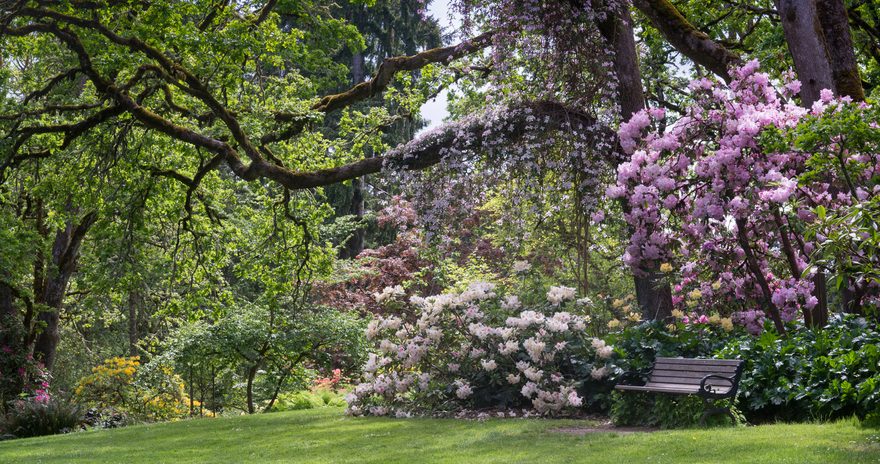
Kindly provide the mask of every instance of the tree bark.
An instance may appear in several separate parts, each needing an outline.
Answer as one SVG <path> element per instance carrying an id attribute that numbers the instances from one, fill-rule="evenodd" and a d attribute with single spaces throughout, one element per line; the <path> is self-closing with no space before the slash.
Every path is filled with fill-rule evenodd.
<path id="1" fill-rule="evenodd" d="M 834 89 L 829 51 L 825 41 L 823 30 L 818 16 L 816 0 L 777 0 L 777 8 L 779 12 L 786 41 L 794 62 L 798 77 L 802 85 L 800 93 L 803 105 L 808 108 L 819 99 L 821 89 Z"/>
<path id="2" fill-rule="evenodd" d="M 43 363 L 47 370 L 51 370 L 55 362 L 57 346 L 59 341 L 59 327 L 60 313 L 69 281 L 75 271 L 81 245 L 86 233 L 93 224 L 97 216 L 93 211 L 83 217 L 79 224 L 69 222 L 65 228 L 57 232 L 53 246 L 51 267 L 47 268 L 43 292 L 36 301 L 43 306 L 37 318 L 38 323 L 42 326 L 34 344 L 34 358 Z"/>
<path id="3" fill-rule="evenodd" d="M 5 270 L 0 271 L 0 330 L 0 344 L 12 347 L 11 339 L 14 331 L 12 326 L 15 321 L 18 312 L 15 305 L 15 291 L 6 282 L 7 274 Z"/>
<path id="4" fill-rule="evenodd" d="M 135 357 L 139 355 L 137 344 L 139 340 L 139 320 L 140 296 L 138 290 L 134 289 L 130 289 L 128 297 L 128 327 L 129 349 L 129 356 Z"/>
<path id="5" fill-rule="evenodd" d="M 607 19 L 599 24 L 599 31 L 615 52 L 613 65 L 618 81 L 618 99 L 622 120 L 627 120 L 635 113 L 645 108 L 645 102 L 631 16 L 627 7 L 623 5 L 615 8 L 614 13 L 607 15 Z M 649 320 L 662 320 L 671 316 L 672 306 L 671 289 L 667 283 L 661 281 L 656 269 L 647 269 L 643 276 L 633 275 L 634 283 L 637 299 L 643 318 Z M 628 204 L 623 200 L 622 205 L 626 212 Z"/>
<path id="6" fill-rule="evenodd" d="M 22 366 L 18 361 L 20 355 L 25 355 L 25 331 L 19 324 L 19 311 L 16 305 L 17 291 L 7 283 L 8 275 L 8 270 L 0 270 L 0 347 L 13 350 L 13 355 L 0 364 L 3 376 L 0 380 L 0 415 L 7 410 L 7 406 L 23 389 L 25 379 L 17 373 Z"/>
<path id="7" fill-rule="evenodd" d="M 365 182 L 364 177 L 360 177 L 352 179 L 350 205 L 349 214 L 354 215 L 360 222 L 363 218 L 365 209 L 364 198 L 364 192 Z M 364 247 L 365 233 L 364 228 L 359 226 L 352 234 L 347 241 L 343 250 L 343 257 L 353 259 L 362 252 Z M 355 86 L 362 82 L 364 78 L 364 58 L 362 53 L 355 53 L 352 58 L 352 85 Z"/>
<path id="8" fill-rule="evenodd" d="M 772 302 L 772 294 L 767 281 L 752 250 L 747 231 L 747 222 L 743 219 L 736 219 L 737 231 L 737 240 L 745 255 L 748 268 L 757 282 L 762 294 L 760 302 L 764 309 L 770 316 L 777 330 L 781 334 L 785 334 L 786 330 L 779 311 Z"/>
<path id="9" fill-rule="evenodd" d="M 363 220 L 365 209 L 364 191 L 365 183 L 364 176 L 352 180 L 351 203 L 349 214 L 354 215 L 359 221 Z M 357 257 L 364 249 L 365 235 L 365 230 L 363 225 L 359 225 L 353 232 L 346 244 L 346 253 L 347 257 L 352 259 Z"/>
<path id="10" fill-rule="evenodd" d="M 672 3 L 667 0 L 633 0 L 633 4 L 650 20 L 652 24 L 666 39 L 669 43 L 686 56 L 696 63 L 705 67 L 726 81 L 730 81 L 731 77 L 728 71 L 729 67 L 740 62 L 740 58 L 691 24 Z"/>
<path id="11" fill-rule="evenodd" d="M 260 364 L 256 363 L 248 369 L 247 374 L 246 397 L 248 414 L 255 414 L 254 396 L 253 389 L 255 377 L 259 369 L 259 365 Z"/>
<path id="12" fill-rule="evenodd" d="M 830 89 L 838 96 L 848 96 L 858 101 L 864 100 L 864 94 L 853 47 L 846 8 L 841 0 L 776 0 L 787 44 L 794 62 L 798 77 L 802 85 L 800 94 L 803 106 L 809 108 L 818 100 L 822 89 Z M 819 302 L 812 310 L 804 309 L 805 322 L 814 327 L 823 327 L 828 321 L 828 312 L 826 274 L 820 270 L 813 278 L 814 288 L 813 294 Z M 847 290 L 841 294 L 845 306 L 852 295 Z"/>
<path id="13" fill-rule="evenodd" d="M 854 50 L 848 16 L 843 0 L 817 0 L 817 8 L 822 13 L 818 15 L 828 49 L 833 80 L 836 94 L 850 97 L 856 101 L 864 101 L 865 95 Z"/>

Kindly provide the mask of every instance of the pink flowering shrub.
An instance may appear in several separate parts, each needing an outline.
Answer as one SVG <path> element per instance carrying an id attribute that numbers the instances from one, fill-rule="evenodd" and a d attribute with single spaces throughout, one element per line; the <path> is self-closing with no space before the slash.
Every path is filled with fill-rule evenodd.
<path id="1" fill-rule="evenodd" d="M 344 383 L 341 369 L 332 369 L 331 376 L 318 378 L 314 379 L 313 384 L 313 390 L 323 390 L 335 392 L 342 388 Z"/>
<path id="2" fill-rule="evenodd" d="M 23 394 L 38 404 L 45 404 L 51 399 L 49 391 L 49 375 L 42 363 L 36 361 L 31 353 L 22 353 L 7 345 L 1 345 L 0 350 L 0 413 L 4 410 L 8 403 L 14 400 L 21 399 Z"/>
<path id="3" fill-rule="evenodd" d="M 425 298 L 413 297 L 406 303 L 395 301 L 398 296 L 389 296 L 389 304 L 408 304 L 417 316 L 412 322 L 396 317 L 377 317 L 368 326 L 366 336 L 375 342 L 376 352 L 369 355 L 362 380 L 346 398 L 352 415 L 389 415 L 402 416 L 433 412 L 446 412 L 490 408 L 526 408 L 542 415 L 555 415 L 573 412 L 592 403 L 595 395 L 606 395 L 611 386 L 610 379 L 619 370 L 613 365 L 614 349 L 601 340 L 588 337 L 585 330 L 590 318 L 572 313 L 578 309 L 574 289 L 554 286 L 547 293 L 547 303 L 524 309 L 516 295 L 500 296 L 494 283 L 476 282 L 460 293 L 446 293 Z"/>
<path id="4" fill-rule="evenodd" d="M 820 240 L 804 233 L 816 220 L 815 208 L 832 210 L 867 196 L 869 191 L 855 187 L 834 169 L 815 170 L 813 164 L 819 150 L 780 136 L 794 131 L 800 123 L 832 114 L 851 103 L 846 99 L 835 99 L 829 90 L 808 110 L 790 99 L 799 89 L 799 82 L 791 80 L 778 91 L 754 61 L 733 71 L 734 80 L 728 85 L 704 79 L 690 83 L 695 101 L 669 129 L 652 129 L 652 124 L 665 118 L 663 110 L 649 109 L 638 113 L 620 127 L 621 144 L 632 158 L 618 167 L 617 184 L 607 190 L 608 197 L 625 199 L 631 210 L 624 216 L 633 231 L 623 259 L 636 272 L 677 268 L 677 273 L 665 271 L 673 281 L 673 302 L 681 311 L 722 309 L 754 333 L 761 332 L 765 318 L 770 318 L 781 333 L 785 323 L 802 315 L 807 325 L 822 325 L 827 318 L 827 299 L 824 269 L 811 260 Z M 853 153 L 840 149 L 845 131 L 829 134 L 830 151 L 841 152 L 842 163 L 849 166 L 855 178 L 868 181 L 877 175 L 878 154 Z"/>

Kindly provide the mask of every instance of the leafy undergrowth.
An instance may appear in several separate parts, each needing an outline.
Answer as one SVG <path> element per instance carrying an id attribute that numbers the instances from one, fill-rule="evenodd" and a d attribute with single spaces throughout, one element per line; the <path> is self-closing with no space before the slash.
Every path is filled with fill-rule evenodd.
<path id="1" fill-rule="evenodd" d="M 860 427 L 854 420 L 825 424 L 768 425 L 755 427 L 724 428 L 627 434 L 593 433 L 580 436 L 552 431 L 564 427 L 590 427 L 595 423 L 573 420 L 508 419 L 479 422 L 450 419 L 422 419 L 352 418 L 344 416 L 339 407 L 220 419 L 202 419 L 11 441 L 0 443 L 0 462 L 54 463 L 107 462 L 143 463 L 230 462 L 311 462 L 315 463 L 344 462 L 407 463 L 415 462 L 466 463 L 589 462 L 593 464 L 634 462 L 647 463 L 842 463 L 851 464 L 880 462 L 880 430 Z"/>

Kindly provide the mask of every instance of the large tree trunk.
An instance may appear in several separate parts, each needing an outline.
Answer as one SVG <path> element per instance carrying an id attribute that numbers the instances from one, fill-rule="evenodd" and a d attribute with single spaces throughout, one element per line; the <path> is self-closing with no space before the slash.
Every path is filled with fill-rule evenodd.
<path id="1" fill-rule="evenodd" d="M 16 292 L 8 283 L 8 276 L 6 270 L 0 270 L 0 345 L 11 347 L 16 346 L 15 339 L 15 331 L 16 320 L 18 315 L 15 303 L 16 297 Z"/>
<path id="2" fill-rule="evenodd" d="M 819 20 L 815 0 L 777 0 L 777 6 L 781 19 L 784 35 L 793 59 L 797 73 L 802 85 L 800 95 L 804 106 L 809 107 L 819 98 L 821 89 L 834 89 L 829 52 L 824 37 L 822 26 Z"/>
<path id="3" fill-rule="evenodd" d="M 632 20 L 628 9 L 625 4 L 615 8 L 615 14 L 607 16 L 607 20 L 599 24 L 600 31 L 615 53 L 613 64 L 618 81 L 618 100 L 620 107 L 622 120 L 627 120 L 635 113 L 645 108 L 645 101 L 635 44 Z M 672 307 L 671 290 L 668 284 L 662 282 L 656 269 L 647 269 L 643 276 L 633 275 L 637 299 L 643 318 L 649 320 L 662 320 L 671 316 Z M 623 201 L 624 210 L 628 209 L 628 205 Z"/>
<path id="4" fill-rule="evenodd" d="M 349 214 L 353 215 L 360 221 L 363 219 L 365 210 L 364 193 L 365 182 L 363 177 L 352 180 L 352 188 L 351 205 Z M 353 259 L 358 256 L 364 249 L 365 237 L 365 228 L 361 225 L 354 231 L 346 244 L 346 256 Z"/>
<path id="5" fill-rule="evenodd" d="M 42 287 L 42 295 L 38 295 L 37 303 L 43 306 L 37 318 L 38 323 L 43 326 L 34 344 L 34 358 L 43 363 L 47 370 L 51 370 L 54 364 L 57 347 L 59 340 L 59 327 L 60 313 L 64 298 L 70 279 L 75 271 L 81 245 L 85 235 L 96 219 L 96 213 L 92 212 L 85 215 L 79 224 L 68 223 L 64 229 L 57 231 L 53 245 L 51 266 L 47 267 L 44 283 Z"/>
<path id="6" fill-rule="evenodd" d="M 793 59 L 798 77 L 802 85 L 800 93 L 802 105 L 808 109 L 820 98 L 821 89 L 835 89 L 832 73 L 830 55 L 820 21 L 815 0 L 777 0 L 777 6 L 781 19 L 784 34 Z M 828 317 L 825 272 L 818 272 L 814 279 L 814 287 L 813 294 L 820 303 L 812 309 L 803 308 L 805 325 L 822 327 Z"/>
<path id="7" fill-rule="evenodd" d="M 365 211 L 364 198 L 364 192 L 365 182 L 364 177 L 359 177 L 352 180 L 351 199 L 349 214 L 353 215 L 360 220 L 362 219 Z M 340 254 L 344 258 L 354 258 L 364 250 L 365 231 L 362 227 L 358 227 L 349 238 Z M 352 59 L 352 84 L 356 85 L 363 82 L 365 74 L 364 71 L 364 58 L 362 53 L 354 53 Z"/>
<path id="8" fill-rule="evenodd" d="M 842 0 L 817 0 L 820 21 L 829 53 L 830 64 L 835 94 L 842 96 L 848 96 L 857 101 L 864 101 L 865 95 L 860 76 L 853 46 L 847 11 Z M 849 312 L 861 313 L 861 300 L 866 293 L 857 288 L 854 292 L 849 291 L 848 286 L 844 286 L 842 294 L 843 310 Z M 825 295 L 825 273 L 820 273 L 816 275 L 815 283 L 817 290 L 821 288 L 820 304 L 816 307 L 825 308 L 824 314 L 818 314 L 813 317 L 825 317 L 815 321 L 815 325 L 822 326 L 827 322 L 827 299 Z"/>
<path id="9" fill-rule="evenodd" d="M 866 98 L 858 68 L 850 29 L 849 20 L 846 8 L 842 0 L 817 0 L 820 21 L 829 53 L 832 76 L 836 93 L 842 96 L 848 96 L 857 101 L 862 101 Z"/>
<path id="10" fill-rule="evenodd" d="M 846 9 L 841 0 L 777 0 L 777 6 L 782 22 L 783 29 L 799 79 L 802 83 L 801 96 L 803 106 L 809 108 L 818 100 L 822 89 L 830 89 L 837 95 L 850 97 L 857 101 L 864 100 L 864 94 L 853 47 Z M 819 303 L 811 310 L 805 309 L 805 321 L 811 326 L 822 327 L 827 323 L 828 317 L 826 274 L 819 271 L 814 278 L 814 295 Z M 859 303 L 850 301 L 855 294 L 844 290 L 841 295 L 845 308 L 856 307 Z"/>

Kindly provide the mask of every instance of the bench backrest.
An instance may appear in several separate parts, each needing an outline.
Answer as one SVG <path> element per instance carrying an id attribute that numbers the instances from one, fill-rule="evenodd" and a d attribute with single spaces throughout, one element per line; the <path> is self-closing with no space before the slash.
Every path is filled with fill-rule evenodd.
<path id="1" fill-rule="evenodd" d="M 699 386 L 703 378 L 711 373 L 734 378 L 734 386 L 738 385 L 743 363 L 741 360 L 707 359 L 673 358 L 657 357 L 647 385 L 678 385 Z M 720 379 L 707 379 L 707 385 L 730 386 L 730 382 Z"/>

